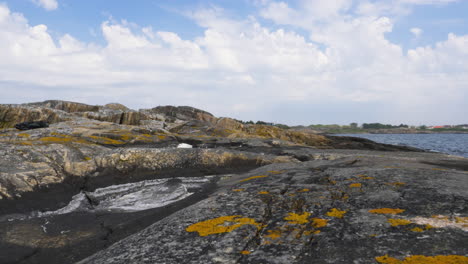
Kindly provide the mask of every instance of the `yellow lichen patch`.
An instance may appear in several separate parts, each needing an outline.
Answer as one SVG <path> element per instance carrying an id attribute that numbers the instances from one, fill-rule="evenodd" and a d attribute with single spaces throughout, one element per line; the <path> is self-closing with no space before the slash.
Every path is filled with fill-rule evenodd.
<path id="1" fill-rule="evenodd" d="M 370 177 L 366 175 L 361 174 L 356 176 L 362 179 L 371 180 L 369 179 L 374 179 L 374 177 Z"/>
<path id="2" fill-rule="evenodd" d="M 288 196 L 292 196 L 290 197 L 295 196 L 297 195 L 293 193 L 289 193 Z"/>
<path id="3" fill-rule="evenodd" d="M 282 171 L 267 171 L 267 173 L 272 174 L 280 174 L 284 172 Z"/>
<path id="4" fill-rule="evenodd" d="M 392 208 L 382 208 L 378 209 L 374 209 L 367 211 L 374 214 L 390 214 L 395 215 L 401 213 L 405 211 L 404 209 Z"/>
<path id="5" fill-rule="evenodd" d="M 314 234 L 318 234 L 322 231 L 318 230 L 307 230 L 302 233 L 307 236 L 310 235 Z"/>
<path id="6" fill-rule="evenodd" d="M 261 229 L 261 224 L 257 223 L 254 219 L 250 218 L 244 218 L 238 215 L 234 215 L 232 216 L 224 216 L 212 219 L 207 220 L 193 224 L 186 228 L 186 232 L 197 232 L 201 236 L 206 236 L 210 235 L 230 232 L 242 226 L 247 225 L 254 225 L 257 229 Z"/>
<path id="7" fill-rule="evenodd" d="M 67 143 L 72 141 L 72 138 L 68 138 L 54 137 L 44 137 L 39 139 L 40 141 L 50 143 Z"/>
<path id="8" fill-rule="evenodd" d="M 88 136 L 91 138 L 97 140 L 101 143 L 104 144 L 113 145 L 117 145 L 124 144 L 125 142 L 118 140 L 113 139 L 105 137 L 97 136 Z"/>
<path id="9" fill-rule="evenodd" d="M 231 191 L 236 192 L 241 192 L 245 190 L 246 189 L 234 189 Z"/>
<path id="10" fill-rule="evenodd" d="M 301 214 L 292 213 L 288 213 L 288 216 L 283 219 L 286 220 L 287 220 L 289 224 L 305 224 L 309 222 L 308 218 L 310 215 L 310 213 L 306 212 L 305 212 Z"/>
<path id="11" fill-rule="evenodd" d="M 84 159 L 88 161 L 92 159 L 91 157 L 84 157 Z"/>
<path id="12" fill-rule="evenodd" d="M 401 182 L 391 182 L 387 183 L 384 183 L 391 186 L 399 187 L 405 185 L 405 183 Z"/>
<path id="13" fill-rule="evenodd" d="M 257 176 L 253 176 L 242 180 L 239 182 L 243 182 L 255 179 L 267 177 L 267 175 L 259 175 Z"/>
<path id="14" fill-rule="evenodd" d="M 468 217 L 455 217 L 456 224 L 457 223 L 468 223 Z"/>
<path id="15" fill-rule="evenodd" d="M 340 210 L 336 208 L 332 208 L 329 212 L 326 213 L 327 216 L 338 218 L 343 218 L 344 214 L 348 213 L 347 212 L 346 210 Z"/>
<path id="16" fill-rule="evenodd" d="M 377 257 L 375 258 L 377 262 L 387 264 L 464 264 L 468 263 L 468 257 L 464 256 L 456 255 L 445 255 L 431 256 L 415 255 L 407 257 L 403 260 L 396 259 L 385 255 L 386 256 Z"/>
<path id="17" fill-rule="evenodd" d="M 247 255 L 251 254 L 251 252 L 247 250 L 246 250 L 239 252 L 243 255 Z"/>
<path id="18" fill-rule="evenodd" d="M 443 171 L 447 171 L 447 169 L 437 168 L 432 168 L 432 170 Z"/>
<path id="19" fill-rule="evenodd" d="M 267 232 L 268 234 L 263 237 L 269 238 L 273 240 L 275 240 L 281 237 L 281 231 L 279 230 L 268 230 Z"/>
<path id="20" fill-rule="evenodd" d="M 372 234 L 370 235 L 368 236 L 370 237 L 377 237 L 377 234 Z"/>
<path id="21" fill-rule="evenodd" d="M 311 219 L 312 221 L 312 226 L 315 228 L 319 228 L 327 226 L 328 222 L 328 220 L 319 218 L 313 218 Z"/>
<path id="22" fill-rule="evenodd" d="M 134 135 L 130 134 L 124 134 L 120 136 L 120 140 L 127 141 L 128 141 L 134 138 Z"/>
<path id="23" fill-rule="evenodd" d="M 167 139 L 166 138 L 166 136 L 164 135 L 157 135 L 157 137 L 161 140 Z"/>
<path id="24" fill-rule="evenodd" d="M 362 186 L 362 184 L 360 183 L 352 183 L 354 184 L 350 184 L 349 187 L 352 188 L 361 188 Z"/>
<path id="25" fill-rule="evenodd" d="M 415 227 L 415 228 L 410 229 L 410 231 L 415 232 L 422 232 L 425 230 L 419 227 Z"/>
<path id="26" fill-rule="evenodd" d="M 267 191 L 262 191 L 258 192 L 258 194 L 269 194 L 269 192 Z"/>
<path id="27" fill-rule="evenodd" d="M 29 138 L 31 136 L 29 134 L 25 133 L 22 133 L 18 134 L 18 138 L 19 137 Z"/>
<path id="28" fill-rule="evenodd" d="M 390 226 L 394 226 L 407 225 L 411 224 L 411 221 L 403 219 L 390 219 L 386 220 L 392 225 Z"/>
<path id="29" fill-rule="evenodd" d="M 298 192 L 307 192 L 311 190 L 309 189 L 305 188 L 301 190 L 298 190 Z"/>

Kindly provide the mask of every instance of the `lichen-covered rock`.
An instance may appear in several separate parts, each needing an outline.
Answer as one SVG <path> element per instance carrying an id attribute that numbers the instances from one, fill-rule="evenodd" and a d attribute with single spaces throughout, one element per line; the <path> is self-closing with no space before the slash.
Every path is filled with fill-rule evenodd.
<path id="1" fill-rule="evenodd" d="M 333 161 L 313 161 L 296 164 L 272 164 L 220 182 L 221 190 L 208 198 L 176 213 L 84 260 L 79 263 L 125 263 L 129 260 L 156 263 L 207 263 L 405 263 L 404 259 L 418 259 L 422 261 L 413 263 L 432 263 L 431 258 L 442 263 L 467 263 L 468 259 L 465 245 L 468 219 L 466 172 L 438 168 L 404 157 L 381 158 L 374 156 L 362 156 L 358 159 L 351 157 Z M 422 155 L 418 159 L 432 159 L 437 155 Z M 459 160 L 467 166 L 466 160 Z"/>
<path id="2" fill-rule="evenodd" d="M 468 217 L 467 177 L 468 163 L 466 159 L 421 151 L 413 148 L 380 144 L 368 140 L 346 137 L 333 137 L 263 125 L 246 125 L 230 118 L 217 118 L 204 111 L 188 107 L 160 107 L 135 111 L 119 104 L 95 106 L 63 101 L 47 101 L 40 103 L 13 105 L 0 105 L 0 122 L 5 129 L 0 129 L 0 263 L 73 263 L 87 257 L 82 263 L 403 263 L 465 263 L 467 252 L 465 246 Z M 17 122 L 45 120 L 51 123 L 50 127 L 24 131 L 9 128 Z M 161 186 L 165 191 L 174 190 L 160 204 L 161 192 L 153 193 L 152 182 L 165 182 Z M 116 201 L 125 204 L 141 204 L 140 209 L 130 212 L 110 206 Z M 176 148 L 180 145 L 189 145 L 193 148 Z"/>
<path id="3" fill-rule="evenodd" d="M 67 119 L 66 113 L 64 112 L 61 113 L 47 108 L 41 108 L 29 106 L 17 105 L 0 105 L 0 129 L 5 128 L 13 128 L 15 124 L 24 122 L 39 121 L 44 121 L 50 123 L 56 123 Z"/>
<path id="4" fill-rule="evenodd" d="M 143 109 L 139 111 L 148 116 L 152 119 L 159 119 L 164 121 L 173 123 L 177 120 L 187 121 L 192 120 L 198 120 L 213 123 L 217 120 L 212 114 L 202 110 L 187 106 L 181 106 L 177 107 L 173 106 L 160 106 L 150 109 Z"/>

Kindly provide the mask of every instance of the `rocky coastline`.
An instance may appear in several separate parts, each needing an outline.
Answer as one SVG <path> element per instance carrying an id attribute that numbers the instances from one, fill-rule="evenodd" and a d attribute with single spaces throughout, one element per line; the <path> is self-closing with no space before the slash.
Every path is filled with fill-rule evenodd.
<path id="1" fill-rule="evenodd" d="M 304 131 L 293 131 L 265 125 L 246 125 L 229 118 L 218 118 L 205 111 L 189 107 L 162 106 L 135 111 L 116 103 L 98 106 L 55 100 L 35 103 L 0 106 L 0 263 L 325 263 L 435 263 L 467 263 L 466 234 L 468 230 L 468 159 L 424 151 L 409 147 L 380 144 L 361 138 L 320 135 Z M 30 130 L 17 130 L 14 125 L 30 121 L 45 121 L 49 126 Z M 185 143 L 191 148 L 179 148 Z M 414 259 L 427 262 L 408 262 Z"/>

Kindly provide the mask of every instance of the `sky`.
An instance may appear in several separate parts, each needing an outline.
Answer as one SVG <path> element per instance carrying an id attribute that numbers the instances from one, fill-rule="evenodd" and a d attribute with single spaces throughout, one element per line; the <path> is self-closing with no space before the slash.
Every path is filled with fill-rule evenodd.
<path id="1" fill-rule="evenodd" d="M 468 119 L 468 0 L 458 0 L 230 0 L 0 0 L 0 104 L 23 103 L 57 99 L 101 105 L 112 102 L 119 102 L 133 109 L 150 108 L 160 105 L 188 105 L 210 112 L 216 116 L 225 116 L 243 120 L 259 120 L 291 125 L 368 123 L 372 122 L 419 125 L 466 124 Z"/>

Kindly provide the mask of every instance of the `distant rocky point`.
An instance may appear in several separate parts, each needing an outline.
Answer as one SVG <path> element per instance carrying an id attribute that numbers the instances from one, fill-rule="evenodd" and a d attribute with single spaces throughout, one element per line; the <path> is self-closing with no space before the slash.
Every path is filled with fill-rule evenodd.
<path id="1" fill-rule="evenodd" d="M 467 263 L 466 235 L 468 219 L 467 194 L 468 159 L 427 152 L 409 147 L 380 144 L 360 138 L 319 135 L 307 130 L 297 131 L 266 125 L 244 124 L 230 118 L 215 116 L 205 111 L 187 106 L 163 106 L 135 111 L 116 103 L 99 106 L 56 100 L 35 103 L 0 105 L 0 263 L 156 263 Z"/>

